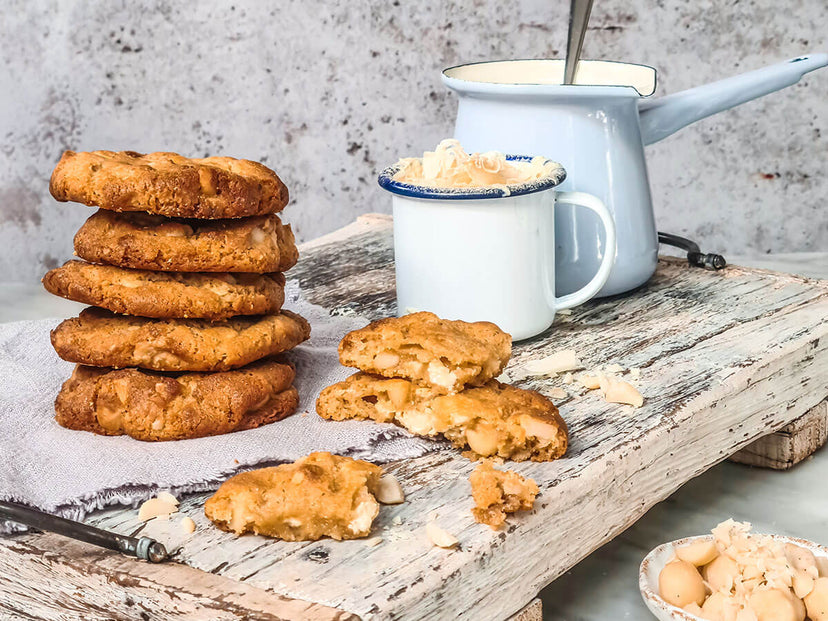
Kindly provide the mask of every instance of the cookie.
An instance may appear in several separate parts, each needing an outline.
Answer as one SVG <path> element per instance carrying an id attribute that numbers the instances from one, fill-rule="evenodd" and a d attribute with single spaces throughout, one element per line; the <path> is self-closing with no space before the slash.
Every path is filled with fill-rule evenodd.
<path id="1" fill-rule="evenodd" d="M 198 319 L 156 319 L 118 315 L 103 309 L 89 307 L 81 312 L 79 317 L 63 321 L 51 333 L 52 344 L 59 356 L 65 360 L 85 365 L 120 368 L 137 367 L 158 371 L 194 371 L 198 372 L 225 371 L 243 366 L 266 356 L 291 349 L 309 337 L 310 327 L 305 319 L 288 311 L 270 315 L 234 318 L 220 322 Z"/>
<path id="2" fill-rule="evenodd" d="M 492 323 L 455 321 L 444 320 L 429 312 L 419 312 L 401 317 L 383 319 L 348 334 L 342 340 L 339 347 L 340 362 L 344 365 L 387 377 L 401 377 L 451 393 L 459 391 L 466 385 L 481 385 L 500 374 L 511 356 L 511 337 Z"/>
<path id="3" fill-rule="evenodd" d="M 472 511 L 475 521 L 488 525 L 493 529 L 497 529 L 505 522 L 507 514 L 516 512 L 520 510 L 530 510 L 539 491 L 538 487 L 532 478 L 526 478 L 515 472 L 509 471 L 502 471 L 495 469 L 490 461 L 484 460 L 472 473 L 469 479 L 475 506 Z"/>
<path id="4" fill-rule="evenodd" d="M 51 175 L 50 192 L 57 201 L 74 201 L 118 212 L 141 211 L 171 217 L 212 219 L 240 217 L 276 213 L 282 210 L 288 202 L 288 190 L 276 174 L 260 163 L 227 157 L 188 158 L 174 153 L 162 152 L 143 154 L 130 151 L 103 151 L 81 152 L 65 151 Z"/>
<path id="5" fill-rule="evenodd" d="M 215 321 L 241 315 L 258 315 L 278 312 L 284 300 L 284 278 L 281 274 L 259 275 L 253 274 L 156 272 L 143 270 L 134 270 L 73 260 L 48 272 L 43 279 L 44 287 L 53 294 L 79 302 L 96 306 L 118 313 L 151 318 L 203 318 Z"/>
<path id="6" fill-rule="evenodd" d="M 225 481 L 204 506 L 205 515 L 221 529 L 240 535 L 249 532 L 278 538 L 288 541 L 311 541 L 326 537 L 342 540 L 364 537 L 370 533 L 372 523 L 379 511 L 379 505 L 373 494 L 377 491 L 382 468 L 368 462 L 317 451 L 293 463 L 240 473 Z"/>
<path id="7" fill-rule="evenodd" d="M 291 228 L 274 215 L 225 220 L 211 220 L 173 219 L 141 213 L 121 213 L 99 210 L 84 223 L 74 238 L 75 253 L 90 262 L 109 264 L 128 268 L 164 271 L 199 272 L 245 272 L 260 273 L 283 272 L 295 265 L 299 257 Z"/>
<path id="8" fill-rule="evenodd" d="M 70 429 L 89 431 L 104 435 L 127 435 L 142 441 L 176 440 L 216 435 L 253 428 L 280 420 L 293 413 L 298 405 L 298 392 L 291 385 L 295 374 L 292 366 L 268 358 L 236 371 L 209 374 L 187 373 L 175 375 L 152 373 L 131 369 L 116 370 L 105 368 L 78 366 L 63 386 L 55 402 L 56 422 Z"/>
<path id="9" fill-rule="evenodd" d="M 492 380 L 480 387 L 468 388 L 456 394 L 431 396 L 418 385 L 401 379 L 394 380 L 358 372 L 344 381 L 327 388 L 321 392 L 316 405 L 319 416 L 330 420 L 368 419 L 400 425 L 415 435 L 445 437 L 457 448 L 470 448 L 472 458 L 499 456 L 516 461 L 549 461 L 563 456 L 568 446 L 567 427 L 553 403 L 537 392 L 517 388 Z"/>
<path id="10" fill-rule="evenodd" d="M 317 412 L 324 418 L 336 421 L 350 419 L 394 423 L 399 413 L 412 406 L 419 406 L 441 394 L 440 390 L 416 384 L 402 378 L 387 378 L 362 372 L 358 372 L 344 381 L 327 387 L 320 392 L 316 405 Z"/>

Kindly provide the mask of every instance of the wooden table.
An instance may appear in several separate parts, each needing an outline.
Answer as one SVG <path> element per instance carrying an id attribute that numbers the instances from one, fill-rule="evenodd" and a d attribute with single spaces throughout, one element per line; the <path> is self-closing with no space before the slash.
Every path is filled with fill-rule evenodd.
<path id="1" fill-rule="evenodd" d="M 737 267 L 716 273 L 688 267 L 684 261 L 664 259 L 648 285 L 626 296 L 592 302 L 559 319 L 548 333 L 517 345 L 508 372 L 518 377 L 521 365 L 567 347 L 577 350 L 588 369 L 611 363 L 642 369 L 637 384 L 647 400 L 641 409 L 604 403 L 597 392 L 579 391 L 555 378 L 527 378 L 519 384 L 545 392 L 560 386 L 571 393 L 559 406 L 570 427 L 572 446 L 566 458 L 555 462 L 510 464 L 511 468 L 535 479 L 542 490 L 533 512 L 510 520 L 508 528 L 496 533 L 472 521 L 468 477 L 474 465 L 451 449 L 387 466 L 403 482 L 408 502 L 382 510 L 372 533 L 383 540 L 373 547 L 363 541 L 288 543 L 250 536 L 239 539 L 210 527 L 200 510 L 207 495 L 195 495 L 182 502 L 182 510 L 196 520 L 199 530 L 184 544 L 178 565 L 153 566 L 40 533 L 0 539 L 0 613 L 41 618 L 77 618 L 308 619 L 419 619 L 432 618 L 503 619 L 519 611 L 549 582 L 617 534 L 691 478 L 756 440 L 802 417 L 828 395 L 828 282 Z M 358 313 L 373 318 L 394 314 L 391 222 L 387 217 L 367 216 L 347 228 L 303 246 L 301 263 L 292 271 L 311 300 L 339 313 Z M 89 522 L 126 533 L 140 528 L 134 510 L 114 509 L 91 516 Z M 422 529 L 435 511 L 438 523 L 458 536 L 461 548 L 451 552 L 430 546 Z"/>

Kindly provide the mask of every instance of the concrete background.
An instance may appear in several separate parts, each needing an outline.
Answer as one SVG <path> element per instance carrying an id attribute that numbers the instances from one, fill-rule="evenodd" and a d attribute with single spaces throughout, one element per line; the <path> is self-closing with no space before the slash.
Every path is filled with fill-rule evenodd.
<path id="1" fill-rule="evenodd" d="M 389 200 L 374 184 L 377 171 L 400 156 L 420 153 L 451 133 L 456 102 L 438 81 L 441 68 L 462 62 L 515 57 L 560 57 L 566 40 L 567 0 L 524 0 L 513 6 L 490 0 L 448 1 L 354 0 L 350 2 L 151 2 L 7 0 L 0 22 L 2 45 L 0 112 L 0 271 L 5 279 L 31 280 L 71 256 L 71 237 L 92 209 L 53 201 L 48 193 L 48 175 L 63 149 L 171 150 L 190 155 L 224 154 L 261 160 L 275 169 L 291 188 L 292 204 L 285 213 L 300 239 L 309 239 L 346 224 L 361 212 L 389 210 Z M 828 69 L 811 74 L 796 86 L 696 124 L 647 150 L 659 229 L 695 237 L 710 251 L 746 254 L 828 250 L 828 179 Z M 659 68 L 661 95 L 810 52 L 828 50 L 828 6 L 824 0 L 731 0 L 725 3 L 711 0 L 604 0 L 596 2 L 583 56 L 648 63 Z"/>

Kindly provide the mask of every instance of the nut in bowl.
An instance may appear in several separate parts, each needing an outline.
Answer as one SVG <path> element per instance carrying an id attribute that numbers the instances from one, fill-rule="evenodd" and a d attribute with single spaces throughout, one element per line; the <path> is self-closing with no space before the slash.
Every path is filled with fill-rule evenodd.
<path id="1" fill-rule="evenodd" d="M 541 157 L 506 155 L 496 152 L 466 154 L 455 140 L 445 140 L 432 152 L 426 152 L 422 158 L 405 158 L 379 175 L 379 185 L 392 194 L 398 313 L 430 311 L 446 319 L 493 322 L 518 341 L 541 333 L 552 324 L 556 311 L 582 303 L 594 296 L 606 282 L 615 259 L 616 240 L 614 220 L 604 204 L 594 196 L 585 193 L 556 191 L 566 174 L 561 165 Z M 586 208 L 598 213 L 606 233 L 601 266 L 590 282 L 577 292 L 555 298 L 555 256 L 554 205 L 569 204 Z"/>
<path id="2" fill-rule="evenodd" d="M 749 525 L 728 520 L 713 529 L 713 534 L 685 538 L 660 545 L 647 555 L 640 565 L 639 585 L 643 600 L 655 617 L 662 621 L 805 621 L 821 621 L 828 618 L 828 548 L 802 539 L 777 535 L 748 535 Z"/>

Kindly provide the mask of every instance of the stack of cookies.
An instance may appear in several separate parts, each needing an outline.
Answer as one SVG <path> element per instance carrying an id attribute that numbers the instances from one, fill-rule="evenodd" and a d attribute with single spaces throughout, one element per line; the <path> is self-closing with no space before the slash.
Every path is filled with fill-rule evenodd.
<path id="1" fill-rule="evenodd" d="M 511 337 L 492 323 L 442 320 L 432 313 L 420 312 L 397 318 L 383 319 L 346 335 L 339 345 L 340 363 L 361 370 L 346 380 L 326 388 L 319 396 L 316 407 L 320 416 L 331 420 L 364 419 L 395 423 L 418 435 L 445 437 L 457 447 L 469 449 L 468 456 L 475 458 L 499 456 L 504 459 L 546 461 L 562 457 L 569 443 L 567 428 L 554 404 L 541 394 L 501 383 L 494 379 L 502 373 L 511 355 Z"/>
<path id="2" fill-rule="evenodd" d="M 56 200 L 79 202 L 101 208 L 79 230 L 74 240 L 76 254 L 83 260 L 73 260 L 47 273 L 42 282 L 50 293 L 91 305 L 76 317 L 62 322 L 50 335 L 59 357 L 79 365 L 64 384 L 55 403 L 57 422 L 67 428 L 153 441 L 195 438 L 257 427 L 291 415 L 299 404 L 292 366 L 272 356 L 291 349 L 308 338 L 311 327 L 302 317 L 281 309 L 284 298 L 284 272 L 296 263 L 298 255 L 291 229 L 276 216 L 288 202 L 288 190 L 275 173 L 259 163 L 225 157 L 189 159 L 173 153 L 95 152 L 65 152 L 53 173 L 49 189 Z"/>

